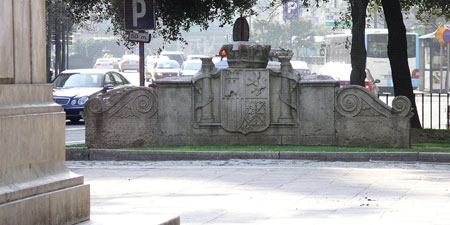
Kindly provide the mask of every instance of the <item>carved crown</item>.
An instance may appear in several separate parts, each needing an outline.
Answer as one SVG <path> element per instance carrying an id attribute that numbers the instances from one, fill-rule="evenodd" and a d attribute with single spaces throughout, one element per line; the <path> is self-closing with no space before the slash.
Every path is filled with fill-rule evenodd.
<path id="1" fill-rule="evenodd" d="M 269 60 L 269 55 L 271 47 L 270 45 L 259 45 L 246 42 L 236 42 L 232 44 L 224 45 L 225 50 L 227 55 L 227 59 L 229 67 L 234 68 L 266 68 Z"/>

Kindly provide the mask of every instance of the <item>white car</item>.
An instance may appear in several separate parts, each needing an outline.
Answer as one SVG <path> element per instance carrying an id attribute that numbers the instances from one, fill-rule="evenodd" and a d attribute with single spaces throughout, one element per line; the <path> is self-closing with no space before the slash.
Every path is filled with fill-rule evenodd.
<path id="1" fill-rule="evenodd" d="M 350 85 L 350 77 L 352 69 L 351 64 L 337 63 L 328 63 L 324 65 L 323 65 L 319 71 L 319 75 L 325 75 L 329 76 L 335 80 L 338 81 L 341 87 L 345 86 Z M 367 69 L 366 68 L 366 73 L 365 88 L 367 89 L 376 95 L 377 95 L 379 91 L 377 85 L 376 87 L 376 83 L 379 83 L 379 80 L 374 80 L 369 70 Z"/>
<path id="2" fill-rule="evenodd" d="M 300 75 L 310 75 L 311 73 L 311 72 L 308 67 L 306 62 L 302 61 L 290 61 L 291 64 L 294 70 L 300 73 Z M 270 69 L 274 69 L 279 70 L 281 66 L 281 63 L 278 61 L 269 61 L 267 65 L 267 68 Z"/>
<path id="3" fill-rule="evenodd" d="M 294 70 L 298 72 L 302 75 L 307 75 L 311 74 L 311 72 L 306 62 L 302 61 L 293 61 L 291 60 L 290 62 Z"/>
<path id="4" fill-rule="evenodd" d="M 189 60 L 185 61 L 181 67 L 180 74 L 180 76 L 192 76 L 194 75 L 201 69 L 202 61 L 198 59 L 194 59 L 196 60 Z"/>
<path id="5" fill-rule="evenodd" d="M 150 69 L 151 77 L 152 78 L 148 77 L 147 80 L 152 82 L 159 79 L 167 77 L 170 77 L 179 76 L 179 72 L 180 66 L 177 61 L 173 60 L 158 60 L 151 70 Z"/>
<path id="6" fill-rule="evenodd" d="M 209 57 L 205 55 L 188 55 L 187 58 L 187 60 L 192 60 L 204 58 L 205 58 Z"/>
<path id="7" fill-rule="evenodd" d="M 95 63 L 93 68 L 96 69 L 114 69 L 113 61 L 111 59 L 105 58 L 100 58 L 98 59 L 97 59 Z"/>
<path id="8" fill-rule="evenodd" d="M 120 72 L 124 72 L 126 70 L 135 70 L 139 72 L 139 56 L 137 55 L 124 55 L 119 63 L 119 70 Z"/>
<path id="9" fill-rule="evenodd" d="M 185 55 L 181 52 L 177 51 L 162 51 L 160 54 L 160 56 L 166 56 L 173 60 L 177 61 L 179 65 L 182 65 L 183 63 L 186 59 Z"/>
<path id="10" fill-rule="evenodd" d="M 171 59 L 166 56 L 161 56 L 154 55 L 150 56 L 147 56 L 145 59 L 145 72 L 146 74 L 150 74 L 154 67 L 157 61 L 162 60 L 169 60 Z"/>
<path id="11" fill-rule="evenodd" d="M 228 68 L 228 64 L 227 59 L 228 58 L 224 57 L 218 56 L 220 57 L 213 57 L 212 61 L 217 69 L 219 69 Z"/>

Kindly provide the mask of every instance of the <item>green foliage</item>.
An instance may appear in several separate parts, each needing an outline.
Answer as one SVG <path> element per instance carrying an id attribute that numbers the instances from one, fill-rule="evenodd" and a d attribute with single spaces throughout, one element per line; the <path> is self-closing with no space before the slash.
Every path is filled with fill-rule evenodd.
<path id="1" fill-rule="evenodd" d="M 221 26 L 228 24 L 232 24 L 235 18 L 240 15 L 247 16 L 256 14 L 253 8 L 256 4 L 258 0 L 155 0 L 155 15 L 157 19 L 156 28 L 151 34 L 155 37 L 161 37 L 167 42 L 179 40 L 185 42 L 181 34 L 183 31 L 187 31 L 193 26 L 199 26 L 206 31 L 211 21 L 219 21 Z M 123 25 L 123 0 L 59 0 L 71 10 L 67 12 L 67 16 L 76 24 L 81 24 L 86 21 L 102 21 L 109 20 L 112 24 L 110 31 L 115 35 L 121 36 L 126 41 L 126 35 Z M 402 4 L 403 9 L 408 10 L 415 7 L 418 18 L 426 18 L 427 15 L 432 15 L 444 17 L 450 19 L 449 0 L 399 0 Z M 324 3 L 329 2 L 329 0 L 299 0 L 304 7 L 322 7 Z M 380 0 L 370 0 L 369 10 L 376 10 L 381 12 L 381 4 Z M 270 10 L 278 7 L 288 0 L 272 0 L 267 8 Z M 341 14 L 341 21 L 350 21 L 349 10 Z M 46 0 L 52 2 L 57 0 Z"/>
<path id="2" fill-rule="evenodd" d="M 92 67 L 96 60 L 96 59 L 104 57 L 120 58 L 125 52 L 127 48 L 119 46 L 114 39 L 85 39 L 87 40 L 79 39 L 75 39 L 72 49 L 72 54 L 70 57 L 72 63 L 70 67 L 73 68 L 88 68 Z"/>
<path id="3" fill-rule="evenodd" d="M 290 42 L 290 23 L 282 23 L 275 21 L 269 21 L 257 20 L 252 24 L 254 32 L 252 36 L 252 40 L 264 44 L 270 44 L 274 48 L 289 48 Z M 296 38 L 293 39 L 293 50 L 298 51 L 307 47 L 308 46 L 314 46 L 314 36 L 321 35 L 322 33 L 320 29 L 312 25 L 311 21 L 302 19 L 292 20 L 292 36 Z"/>
<path id="4" fill-rule="evenodd" d="M 187 31 L 193 26 L 198 25 L 203 29 L 207 29 L 211 21 L 219 21 L 221 26 L 232 23 L 235 17 L 241 15 L 245 16 L 254 15 L 255 11 L 251 8 L 256 4 L 256 0 L 208 0 L 204 1 L 192 0 L 156 0 L 155 5 L 156 28 L 152 33 L 153 37 L 161 37 L 167 42 L 179 40 L 185 42 L 180 32 Z M 125 41 L 127 38 L 123 27 L 124 21 L 123 0 L 62 0 L 70 6 L 74 20 L 78 23 L 89 20 L 98 22 L 106 20 L 110 20 L 112 24 L 110 31 L 115 35 L 121 36 Z"/>

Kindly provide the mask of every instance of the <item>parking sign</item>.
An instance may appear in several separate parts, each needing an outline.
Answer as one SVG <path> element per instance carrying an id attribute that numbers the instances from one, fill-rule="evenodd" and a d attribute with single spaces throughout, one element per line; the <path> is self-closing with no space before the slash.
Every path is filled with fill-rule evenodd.
<path id="1" fill-rule="evenodd" d="M 125 24 L 125 30 L 150 30 L 155 28 L 155 24 L 154 7 L 153 0 L 124 0 Z"/>
<path id="2" fill-rule="evenodd" d="M 298 18 L 300 6 L 298 0 L 289 0 L 283 4 L 283 20 L 287 21 L 295 18 Z"/>

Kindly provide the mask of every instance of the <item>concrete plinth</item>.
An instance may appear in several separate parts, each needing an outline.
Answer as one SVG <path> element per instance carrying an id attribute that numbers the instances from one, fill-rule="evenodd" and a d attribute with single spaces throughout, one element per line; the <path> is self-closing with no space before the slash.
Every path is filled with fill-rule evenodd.
<path id="1" fill-rule="evenodd" d="M 10 225 L 45 224 L 73 224 L 89 219 L 90 211 L 90 196 L 89 185 L 84 184 L 83 177 L 69 171 L 65 164 L 65 115 L 61 107 L 53 102 L 52 95 L 52 86 L 45 84 L 12 84 L 10 85 L 0 85 L 0 193 L 0 224 Z"/>

